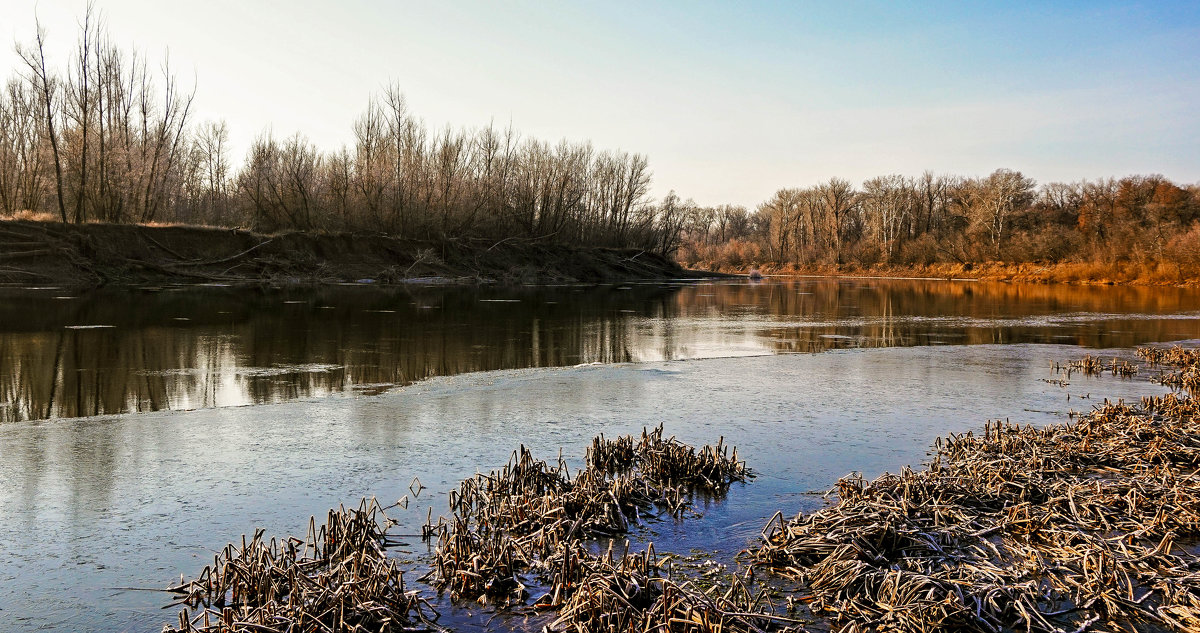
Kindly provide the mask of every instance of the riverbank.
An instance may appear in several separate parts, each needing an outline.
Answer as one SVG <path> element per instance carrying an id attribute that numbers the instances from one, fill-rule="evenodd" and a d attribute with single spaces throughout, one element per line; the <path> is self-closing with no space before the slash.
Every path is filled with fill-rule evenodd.
<path id="1" fill-rule="evenodd" d="M 513 284 L 559 282 L 607 282 L 640 279 L 695 278 L 706 274 L 689 272 L 670 259 L 645 251 L 601 248 L 579 248 L 526 240 L 411 240 L 370 233 L 287 233 L 268 235 L 249 231 L 190 226 L 154 226 L 103 224 L 71 224 L 0 220 L 0 285 L 61 285 L 75 287 L 177 283 L 326 283 L 353 282 L 396 283 L 417 282 Z"/>
<path id="2" fill-rule="evenodd" d="M 739 266 L 710 262 L 699 262 L 693 265 L 698 270 L 743 275 L 755 269 L 765 275 L 797 276 L 870 277 L 949 279 L 1035 283 L 1059 283 L 1091 285 L 1191 286 L 1200 285 L 1200 271 L 1175 262 L 1140 263 L 1122 262 L 1094 263 L 1081 262 L 1027 263 L 987 262 L 977 263 L 944 263 L 910 266 L 892 265 L 861 266 L 853 264 L 841 265 L 807 265 L 765 263 L 757 266 Z"/>

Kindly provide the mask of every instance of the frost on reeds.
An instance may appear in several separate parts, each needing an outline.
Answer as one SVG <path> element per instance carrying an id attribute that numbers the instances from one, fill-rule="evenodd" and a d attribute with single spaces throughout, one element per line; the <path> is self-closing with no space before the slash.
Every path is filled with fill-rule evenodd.
<path id="1" fill-rule="evenodd" d="M 242 631 L 402 631 L 426 628 L 436 614 L 416 591 L 406 590 L 401 569 L 386 554 L 387 537 L 379 521 L 387 519 L 375 499 L 364 500 L 358 508 L 330 510 L 325 523 L 319 526 L 311 518 L 307 538 L 263 541 L 261 529 L 248 542 L 243 535 L 241 545 L 229 544 L 196 579 L 168 589 L 181 597 L 175 604 L 188 606 L 180 612 L 177 627 L 165 626 L 164 632 L 208 633 Z"/>
<path id="2" fill-rule="evenodd" d="M 838 504 L 786 522 L 777 514 L 764 531 L 762 544 L 753 554 L 756 564 L 804 582 L 815 612 L 828 612 L 842 631 L 1083 631 L 1089 628 L 1200 631 L 1200 563 L 1195 548 L 1200 530 L 1200 409 L 1193 398 L 1172 394 L 1144 399 L 1138 408 L 1106 402 L 1074 423 L 1041 428 L 989 422 L 981 435 L 969 433 L 938 441 L 936 455 L 925 470 L 887 474 L 870 482 L 854 476 L 837 483 Z M 1173 355 L 1193 370 L 1200 359 L 1193 351 Z"/>
<path id="3" fill-rule="evenodd" d="M 622 535 L 645 517 L 682 511 L 695 491 L 719 493 L 751 474 L 723 442 L 697 450 L 672 438 L 663 438 L 662 427 L 643 431 L 639 441 L 629 435 L 612 441 L 598 436 L 587 453 L 587 466 L 572 478 L 562 459 L 554 466 L 536 459 L 522 446 L 503 469 L 465 480 L 450 498 L 453 517 L 441 530 L 429 581 L 456 599 L 505 604 L 524 603 L 529 597 L 524 578 L 532 573 L 547 589 L 533 601 L 533 607 L 559 612 L 551 628 L 581 633 L 662 630 L 704 633 L 715 631 L 756 631 L 787 619 L 761 612 L 760 599 L 744 588 L 715 595 L 675 580 L 657 564 L 652 545 L 641 554 L 595 554 L 588 548 L 588 541 Z"/>

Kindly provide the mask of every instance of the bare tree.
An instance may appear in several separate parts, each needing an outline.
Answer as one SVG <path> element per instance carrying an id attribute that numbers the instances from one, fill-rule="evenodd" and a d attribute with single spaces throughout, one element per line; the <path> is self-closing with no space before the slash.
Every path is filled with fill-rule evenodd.
<path id="1" fill-rule="evenodd" d="M 44 203 L 43 144 L 44 136 L 41 131 L 44 127 L 39 95 L 28 82 L 13 78 L 8 81 L 4 91 L 0 96 L 0 212 L 10 215 L 21 210 L 39 211 Z"/>
<path id="2" fill-rule="evenodd" d="M 58 91 L 56 79 L 48 74 L 44 50 L 45 32 L 39 21 L 35 19 L 36 25 L 35 47 L 31 49 L 18 45 L 16 50 L 30 71 L 30 81 L 40 94 L 45 112 L 44 122 L 46 127 L 48 139 L 52 147 L 58 208 L 62 222 L 68 222 L 63 189 L 63 177 L 58 135 L 55 128 L 55 120 L 58 114 L 56 96 Z"/>
<path id="3" fill-rule="evenodd" d="M 198 156 L 201 175 L 201 189 L 200 194 L 203 198 L 204 215 L 217 225 L 224 224 L 228 206 L 229 167 L 228 146 L 229 133 L 226 121 L 217 122 L 207 122 L 200 126 L 195 138 L 195 145 Z"/>
<path id="4" fill-rule="evenodd" d="M 843 263 L 843 238 L 849 216 L 855 205 L 855 192 L 852 185 L 848 181 L 832 177 L 828 182 L 819 185 L 816 189 L 822 208 L 827 238 L 832 249 L 835 260 L 839 265 Z"/>
<path id="5" fill-rule="evenodd" d="M 1032 201 L 1035 181 L 1022 175 L 1020 172 L 1007 169 L 998 169 L 984 179 L 977 181 L 966 189 L 966 202 L 974 222 L 988 234 L 994 257 L 1000 258 L 1003 244 L 1009 228 L 1009 222 L 1015 211 Z"/>
<path id="6" fill-rule="evenodd" d="M 871 179 L 863 183 L 863 189 L 860 199 L 860 207 L 872 239 L 880 246 L 889 260 L 894 257 L 902 240 L 907 237 L 907 229 L 914 215 L 915 189 L 914 183 L 910 179 L 895 174 Z"/>

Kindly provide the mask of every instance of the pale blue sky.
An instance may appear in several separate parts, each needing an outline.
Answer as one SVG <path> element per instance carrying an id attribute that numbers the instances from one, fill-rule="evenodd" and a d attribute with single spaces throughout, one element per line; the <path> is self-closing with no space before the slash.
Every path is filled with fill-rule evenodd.
<path id="1" fill-rule="evenodd" d="M 808 185 L 835 175 L 857 182 L 878 175 L 926 170 L 980 176 L 1000 166 L 1022 170 L 1040 182 L 1158 172 L 1183 183 L 1200 180 L 1200 3 L 1122 3 L 660 2 L 385 2 L 97 0 L 112 35 L 161 61 L 166 51 L 182 84 L 196 82 L 195 121 L 223 118 L 229 123 L 238 164 L 250 139 L 269 126 L 281 137 L 300 131 L 327 150 L 352 142 L 351 125 L 374 93 L 393 80 L 402 87 L 414 112 L 432 125 L 483 126 L 492 121 L 544 139 L 591 139 L 598 148 L 616 148 L 648 154 L 658 196 L 672 189 L 703 204 L 758 204 L 779 187 Z M 84 2 L 0 0 L 0 38 L 31 42 L 35 8 L 48 32 L 52 64 L 66 65 Z M 19 60 L 11 53 L 0 57 L 0 70 L 11 76 Z"/>

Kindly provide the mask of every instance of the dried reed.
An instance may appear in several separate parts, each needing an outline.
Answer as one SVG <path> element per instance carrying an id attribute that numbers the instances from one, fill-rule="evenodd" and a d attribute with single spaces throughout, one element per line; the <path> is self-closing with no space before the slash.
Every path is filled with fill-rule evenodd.
<path id="1" fill-rule="evenodd" d="M 402 570 L 384 553 L 389 541 L 379 521 L 387 519 L 376 500 L 364 500 L 358 508 L 330 510 L 325 523 L 319 526 L 311 518 L 306 539 L 264 540 L 261 529 L 249 541 L 243 536 L 241 545 L 229 544 L 195 579 L 167 589 L 180 596 L 175 604 L 188 606 L 179 613 L 178 625 L 164 627 L 164 632 L 195 633 L 315 631 L 407 631 L 417 628 L 426 629 L 438 615 L 421 596 L 405 587 Z"/>
<path id="2" fill-rule="evenodd" d="M 1037 428 L 997 422 L 986 425 L 982 434 L 953 435 L 937 443 L 937 454 L 924 470 L 887 474 L 869 482 L 854 476 L 837 482 L 837 505 L 786 522 L 778 514 L 764 530 L 761 546 L 752 553 L 755 564 L 804 582 L 815 611 L 827 611 L 845 631 L 1083 631 L 1101 622 L 1114 629 L 1170 629 L 1195 632 L 1200 626 L 1200 562 L 1190 548 L 1200 536 L 1200 427 L 1194 400 L 1172 394 L 1143 399 L 1140 408 L 1106 402 L 1074 423 Z M 1193 370 L 1200 357 L 1194 352 L 1141 351 L 1138 356 L 1163 362 L 1169 357 Z M 1077 370 L 1104 370 L 1098 361 L 1084 359 Z"/>
<path id="3" fill-rule="evenodd" d="M 510 605 L 528 599 L 525 574 L 532 574 L 549 589 L 533 601 L 534 608 L 559 610 L 551 629 L 568 629 L 579 633 L 662 630 L 713 633 L 720 631 L 760 631 L 765 624 L 787 620 L 761 611 L 758 598 L 744 588 L 717 597 L 671 578 L 658 567 L 652 544 L 643 554 L 593 554 L 586 545 L 587 540 L 622 535 L 646 516 L 682 511 L 696 491 L 720 493 L 752 474 L 723 441 L 697 450 L 663 434 L 662 426 L 643 432 L 639 441 L 628 435 L 611 441 L 597 436 L 587 452 L 587 466 L 572 478 L 561 459 L 555 466 L 536 459 L 522 446 L 503 469 L 465 480 L 449 499 L 454 518 L 441 530 L 429 581 L 455 598 Z"/>

